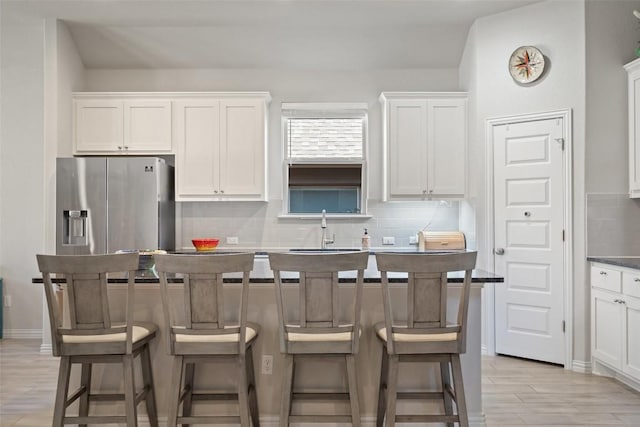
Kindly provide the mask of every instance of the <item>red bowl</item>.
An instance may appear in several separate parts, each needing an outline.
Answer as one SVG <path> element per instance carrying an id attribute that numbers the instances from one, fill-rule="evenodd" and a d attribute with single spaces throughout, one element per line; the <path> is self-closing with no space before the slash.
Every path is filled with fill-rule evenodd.
<path id="1" fill-rule="evenodd" d="M 197 251 L 211 251 L 215 250 L 219 242 L 219 239 L 211 238 L 204 238 L 200 239 L 192 239 L 192 242 L 195 247 Z"/>

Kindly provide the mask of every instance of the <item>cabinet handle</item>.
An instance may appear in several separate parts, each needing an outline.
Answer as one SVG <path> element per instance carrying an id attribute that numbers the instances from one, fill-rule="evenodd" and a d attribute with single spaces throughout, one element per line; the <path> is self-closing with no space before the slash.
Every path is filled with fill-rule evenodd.
<path id="1" fill-rule="evenodd" d="M 619 303 L 622 304 L 626 304 L 626 301 L 624 300 L 619 300 Z"/>
<path id="2" fill-rule="evenodd" d="M 603 275 L 607 275 L 607 272 L 605 271 L 600 271 L 600 273 L 598 274 Z"/>
<path id="3" fill-rule="evenodd" d="M 128 150 L 129 147 L 128 146 L 124 146 L 124 149 L 127 150 Z"/>
<path id="4" fill-rule="evenodd" d="M 634 280 L 634 282 L 640 282 L 640 278 L 636 277 Z"/>
<path id="5" fill-rule="evenodd" d="M 122 150 L 123 147 L 121 146 L 116 147 L 120 150 Z"/>
<path id="6" fill-rule="evenodd" d="M 426 189 L 422 191 L 423 195 L 426 195 L 427 191 Z"/>
<path id="7" fill-rule="evenodd" d="M 220 193 L 224 194 L 224 190 L 220 190 Z"/>
<path id="8" fill-rule="evenodd" d="M 217 194 L 218 192 L 218 190 L 214 190 L 214 194 Z"/>
<path id="9" fill-rule="evenodd" d="M 433 192 L 433 190 L 429 190 L 429 194 L 432 194 Z"/>

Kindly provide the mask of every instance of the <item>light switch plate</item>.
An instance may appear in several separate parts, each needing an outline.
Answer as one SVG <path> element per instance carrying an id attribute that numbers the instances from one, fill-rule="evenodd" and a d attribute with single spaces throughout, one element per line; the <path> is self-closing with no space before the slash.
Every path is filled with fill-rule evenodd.
<path id="1" fill-rule="evenodd" d="M 395 237 L 383 237 L 382 240 L 382 244 L 385 245 L 394 245 L 395 243 Z"/>
<path id="2" fill-rule="evenodd" d="M 226 239 L 226 243 L 231 245 L 235 245 L 239 244 L 239 240 L 238 237 L 234 236 L 232 237 L 227 237 Z"/>

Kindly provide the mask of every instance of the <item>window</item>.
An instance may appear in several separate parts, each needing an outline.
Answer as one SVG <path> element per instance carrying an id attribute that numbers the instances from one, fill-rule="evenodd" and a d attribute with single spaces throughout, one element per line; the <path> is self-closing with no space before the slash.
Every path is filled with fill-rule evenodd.
<path id="1" fill-rule="evenodd" d="M 291 214 L 318 214 L 323 210 L 330 214 L 360 215 L 365 213 L 365 179 L 366 127 L 367 121 L 366 104 L 283 104 L 282 109 L 285 156 L 286 181 L 285 212 Z"/>

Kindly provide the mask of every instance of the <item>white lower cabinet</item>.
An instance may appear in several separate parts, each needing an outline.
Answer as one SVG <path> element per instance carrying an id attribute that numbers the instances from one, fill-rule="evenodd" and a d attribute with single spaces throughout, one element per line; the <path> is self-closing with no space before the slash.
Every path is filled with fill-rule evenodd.
<path id="1" fill-rule="evenodd" d="M 625 379 L 625 376 L 633 382 L 635 386 L 640 386 L 640 271 L 621 267 L 615 267 L 594 263 L 591 268 L 591 325 L 592 355 L 594 362 L 601 363 L 615 372 L 622 374 L 621 379 Z"/>

